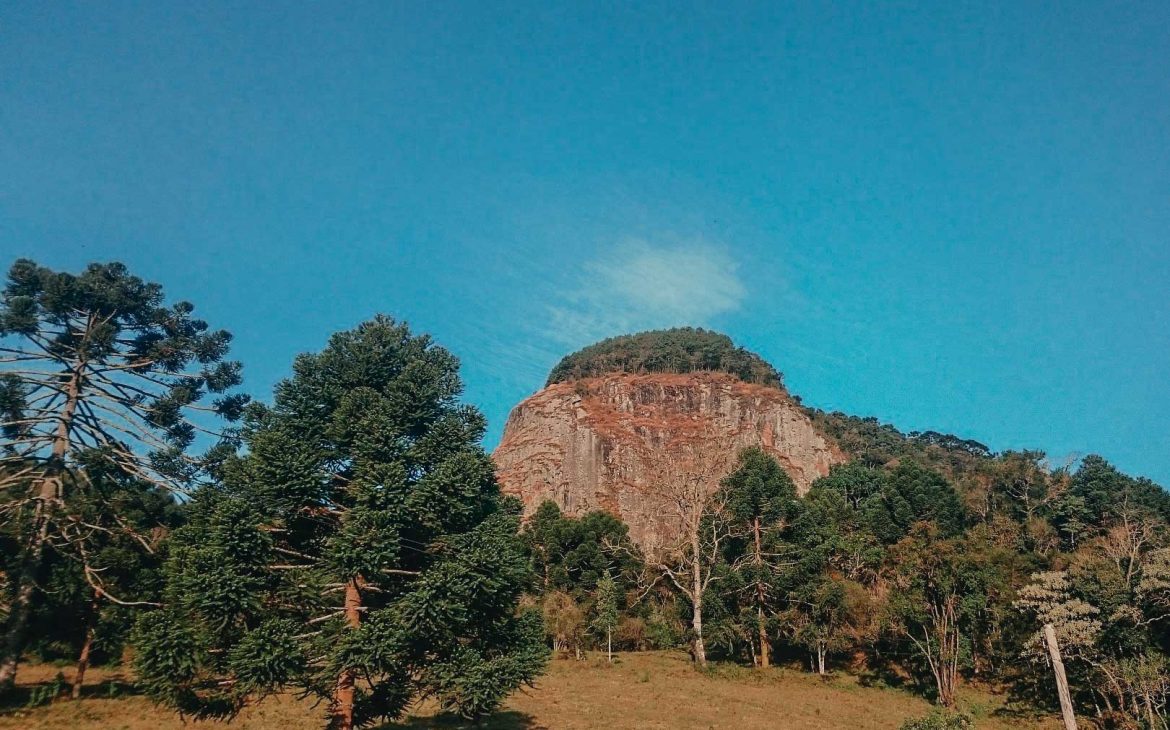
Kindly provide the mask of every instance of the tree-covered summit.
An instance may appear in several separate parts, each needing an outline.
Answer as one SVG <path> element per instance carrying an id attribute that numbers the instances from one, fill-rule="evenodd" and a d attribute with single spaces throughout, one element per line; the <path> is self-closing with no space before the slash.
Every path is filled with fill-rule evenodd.
<path id="1" fill-rule="evenodd" d="M 616 372 L 637 373 L 659 372 L 670 373 L 687 373 L 697 371 L 712 371 L 728 373 L 746 382 L 782 388 L 782 374 L 757 355 L 741 347 L 737 347 L 727 335 L 700 328 L 684 327 L 644 332 L 608 338 L 563 358 L 550 373 L 547 385 Z"/>

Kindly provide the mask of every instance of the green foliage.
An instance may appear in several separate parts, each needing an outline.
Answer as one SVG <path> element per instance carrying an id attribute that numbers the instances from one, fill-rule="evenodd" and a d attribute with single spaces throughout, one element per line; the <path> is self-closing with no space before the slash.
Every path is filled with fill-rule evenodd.
<path id="1" fill-rule="evenodd" d="M 593 511 L 576 518 L 565 516 L 553 501 L 544 501 L 523 528 L 522 539 L 526 553 L 530 556 L 538 582 L 537 590 L 541 593 L 557 590 L 571 594 L 578 601 L 584 601 L 595 592 L 599 582 L 612 571 L 620 593 L 631 588 L 643 566 L 636 550 L 628 536 L 628 526 L 605 511 Z"/>
<path id="2" fill-rule="evenodd" d="M 807 407 L 806 412 L 817 427 L 834 438 L 844 451 L 867 466 L 882 467 L 904 457 L 941 471 L 954 479 L 979 470 L 994 456 L 987 447 L 976 441 L 932 431 L 903 433 L 892 425 L 879 422 L 877 418 L 852 416 L 839 412 L 827 412 Z"/>
<path id="3" fill-rule="evenodd" d="M 607 571 L 598 582 L 593 604 L 593 619 L 591 623 L 591 628 L 600 635 L 605 637 L 608 646 L 619 623 L 618 587 L 611 574 Z"/>
<path id="4" fill-rule="evenodd" d="M 506 694 L 537 676 L 547 659 L 540 616 L 517 609 L 520 593 L 533 579 L 518 538 L 518 503 L 500 496 L 490 461 L 479 445 L 484 423 L 478 412 L 457 402 L 461 387 L 454 356 L 389 318 L 379 317 L 353 330 L 335 335 L 322 353 L 297 357 L 293 377 L 277 385 L 273 406 L 251 408 L 242 434 L 249 453 L 225 463 L 220 486 L 200 491 L 191 505 L 189 524 L 176 533 L 167 565 L 167 608 L 140 623 L 138 671 L 151 698 L 196 716 L 233 715 L 244 703 L 289 686 L 326 699 L 335 717 L 349 712 L 347 697 L 337 689 L 349 677 L 362 677 L 354 690 L 353 717 L 358 724 L 399 716 L 410 702 L 421 696 L 435 697 L 444 708 L 471 717 L 490 712 Z"/>
<path id="5" fill-rule="evenodd" d="M 73 491 L 65 502 L 68 513 L 92 526 L 84 538 L 55 543 L 46 548 L 41 573 L 42 597 L 32 608 L 27 649 L 43 660 L 76 660 L 88 633 L 92 631 L 93 643 L 90 649 L 90 663 L 99 664 L 119 660 L 140 605 L 123 606 L 107 597 L 134 604 L 145 604 L 160 600 L 162 587 L 161 565 L 166 547 L 164 536 L 182 521 L 182 508 L 171 495 L 138 480 L 128 479 L 99 467 L 85 471 L 86 488 Z M 15 550 L 7 556 L 14 564 L 20 553 Z M 95 585 L 106 593 L 95 595 Z"/>
<path id="6" fill-rule="evenodd" d="M 838 578 L 830 574 L 822 574 L 797 587 L 790 595 L 789 607 L 782 615 L 783 623 L 794 644 L 804 649 L 821 663 L 831 656 L 863 644 L 867 632 L 871 630 L 877 603 L 862 584 Z"/>
<path id="7" fill-rule="evenodd" d="M 916 522 L 927 521 L 935 523 L 944 534 L 953 535 L 958 534 L 964 526 L 964 510 L 955 489 L 943 475 L 906 460 L 889 472 L 886 487 L 877 499 L 871 498 L 867 508 L 872 526 L 877 534 L 888 542 L 896 539 L 906 532 Z"/>
<path id="8" fill-rule="evenodd" d="M 0 300 L 0 433 L 0 531 L 11 535 L 20 548 L 5 565 L 11 599 L 0 656 L 0 691 L 11 685 L 31 621 L 34 625 L 56 609 L 70 610 L 82 628 L 104 619 L 106 639 L 113 624 L 124 634 L 125 619 L 109 621 L 119 612 L 88 608 L 92 594 L 121 605 L 116 593 L 145 591 L 131 574 L 147 567 L 148 540 L 139 533 L 144 502 L 150 490 L 184 490 L 212 474 L 236 445 L 232 430 L 217 433 L 215 415 L 229 421 L 237 419 L 249 398 L 231 391 L 241 383 L 239 363 L 225 360 L 232 335 L 194 317 L 190 302 L 166 304 L 162 287 L 131 275 L 122 263 L 91 264 L 80 274 L 53 271 L 24 258 L 13 263 Z M 65 590 L 50 599 L 34 587 L 52 583 L 60 589 L 88 586 L 89 590 Z M 202 456 L 192 453 L 199 433 L 212 445 Z M 131 483 L 138 485 L 113 490 L 107 485 Z"/>
<path id="9" fill-rule="evenodd" d="M 965 713 L 936 708 L 926 716 L 906 721 L 900 726 L 900 730 L 973 730 L 975 723 L 972 717 Z"/>
<path id="10" fill-rule="evenodd" d="M 4 430 L 14 440 L 5 444 L 5 459 L 49 463 L 48 449 L 71 399 L 46 397 L 62 391 L 70 373 L 78 373 L 76 409 L 67 418 L 71 438 L 66 457 L 84 448 L 116 469 L 126 469 L 127 458 L 148 480 L 186 481 L 194 472 L 179 456 L 192 444 L 200 425 L 192 420 L 192 406 L 212 397 L 209 409 L 230 420 L 238 417 L 248 397 L 227 392 L 240 383 L 240 364 L 224 360 L 231 340 L 229 332 L 210 330 L 207 323 L 192 316 L 194 308 L 188 301 L 165 306 L 162 286 L 135 278 L 121 263 L 90 264 L 81 275 L 53 271 L 24 258 L 14 263 L 0 298 L 0 337 L 12 343 L 11 351 L 20 353 L 19 366 L 4 374 L 4 385 L 0 390 L 0 409 L 5 415 Z M 36 363 L 42 363 L 53 372 L 41 375 Z M 205 465 L 222 456 L 218 450 L 209 455 Z"/>
<path id="11" fill-rule="evenodd" d="M 1047 657 L 1041 638 L 1041 625 L 1052 624 L 1061 649 L 1076 702 L 1101 704 L 1110 709 L 1112 723 L 1157 728 L 1170 724 L 1167 708 L 1170 701 L 1170 604 L 1170 533 L 1164 524 L 1122 510 L 1122 522 L 1111 527 L 1108 535 L 1079 550 L 1072 570 L 1038 572 L 1020 591 L 1014 607 L 1027 617 L 1031 633 L 1023 645 L 1023 656 L 1031 661 L 1037 674 L 1047 671 Z"/>
<path id="12" fill-rule="evenodd" d="M 51 682 L 34 687 L 30 693 L 25 705 L 26 710 L 50 704 L 64 692 L 67 686 L 64 674 L 58 671 Z"/>
<path id="13" fill-rule="evenodd" d="M 797 511 L 799 506 L 795 484 L 777 460 L 756 446 L 742 450 L 739 454 L 736 469 L 723 480 L 721 485 L 726 494 L 725 506 L 727 517 L 744 527 L 757 523 L 767 526 L 788 521 Z"/>
<path id="14" fill-rule="evenodd" d="M 962 530 L 964 523 L 964 511 L 957 492 L 945 477 L 912 461 L 903 461 L 891 470 L 881 470 L 856 462 L 832 467 L 829 476 L 815 481 L 809 495 L 810 508 L 817 511 L 822 520 L 806 518 L 804 528 L 813 532 L 833 510 L 839 512 L 842 519 L 854 519 L 850 532 L 854 535 L 864 531 L 887 544 L 895 543 L 917 522 L 933 522 L 947 534 L 956 534 Z M 826 535 L 819 542 L 831 541 L 834 536 Z"/>
<path id="15" fill-rule="evenodd" d="M 1120 472 L 1101 456 L 1089 455 L 1083 459 L 1071 479 L 1059 520 L 1064 531 L 1069 534 L 1100 530 L 1115 521 L 1123 509 L 1138 509 L 1158 516 L 1161 520 L 1170 521 L 1170 493 L 1148 479 L 1135 479 Z M 1079 529 L 1067 523 L 1074 519 L 1079 525 Z M 1076 506 L 1068 506 L 1071 501 Z"/>
<path id="16" fill-rule="evenodd" d="M 720 518 L 728 523 L 733 538 L 728 543 L 723 555 L 729 574 L 724 590 L 724 606 L 713 603 L 708 609 L 724 608 L 736 638 L 751 645 L 756 653 L 762 654 L 770 650 L 770 633 L 781 595 L 781 583 L 793 554 L 792 546 L 787 542 L 789 523 L 800 510 L 795 484 L 776 460 L 759 448 L 748 448 L 739 452 L 736 469 L 721 482 L 723 512 Z"/>
<path id="17" fill-rule="evenodd" d="M 646 332 L 610 338 L 589 346 L 562 359 L 549 374 L 548 384 L 599 376 L 614 372 L 638 373 L 651 372 L 684 373 L 696 371 L 712 371 L 729 373 L 746 382 L 782 388 L 782 375 L 757 355 L 734 345 L 728 336 L 702 329 L 688 327 Z"/>
<path id="18" fill-rule="evenodd" d="M 889 599 L 890 628 L 911 646 L 919 660 L 922 675 L 931 675 L 939 704 L 953 708 L 960 671 L 972 667 L 975 640 L 981 627 L 986 627 L 988 614 L 996 600 L 1005 600 L 1003 567 L 962 537 L 948 537 L 933 523 L 923 522 L 915 525 L 908 535 L 891 548 L 888 561 L 892 572 L 892 589 Z"/>
<path id="19" fill-rule="evenodd" d="M 850 580 L 867 581 L 875 577 L 884 557 L 885 549 L 876 532 L 881 525 L 875 523 L 874 510 L 870 507 L 873 499 L 878 498 L 885 488 L 885 475 L 879 471 L 855 463 L 832 468 L 828 476 L 814 482 L 792 527 L 793 539 L 798 546 L 799 569 L 807 579 L 824 572 L 833 572 Z"/>

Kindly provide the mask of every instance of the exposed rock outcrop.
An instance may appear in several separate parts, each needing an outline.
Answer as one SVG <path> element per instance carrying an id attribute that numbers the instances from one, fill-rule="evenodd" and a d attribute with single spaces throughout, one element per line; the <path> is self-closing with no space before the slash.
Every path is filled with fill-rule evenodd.
<path id="1" fill-rule="evenodd" d="M 503 491 L 520 497 L 528 515 L 543 501 L 550 498 L 571 516 L 602 508 L 627 522 L 632 539 L 646 549 L 664 545 L 674 536 L 660 533 L 671 528 L 660 516 L 669 510 L 658 485 L 679 463 L 704 448 L 717 452 L 729 462 L 740 448 L 759 445 L 779 460 L 803 494 L 815 479 L 828 473 L 829 467 L 845 458 L 833 442 L 822 434 L 786 392 L 776 387 L 746 383 L 729 374 L 703 372 L 683 374 L 616 374 L 551 385 L 517 405 L 509 417 L 501 442 L 494 454 Z"/>

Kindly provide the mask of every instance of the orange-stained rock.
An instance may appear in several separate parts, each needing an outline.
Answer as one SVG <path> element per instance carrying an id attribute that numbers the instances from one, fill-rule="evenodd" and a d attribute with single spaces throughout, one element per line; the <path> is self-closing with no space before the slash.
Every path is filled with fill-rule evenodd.
<path id="1" fill-rule="evenodd" d="M 815 479 L 828 473 L 830 465 L 846 460 L 839 448 L 819 431 L 787 393 L 777 388 L 746 383 L 723 373 L 692 373 L 688 374 L 619 374 L 551 385 L 517 405 L 509 416 L 501 442 L 494 455 L 503 492 L 520 497 L 528 515 L 549 498 L 571 516 L 602 508 L 628 523 L 632 539 L 643 547 L 667 544 L 674 536 L 657 534 L 667 522 L 657 518 L 667 509 L 655 484 L 686 454 L 715 439 L 730 458 L 742 447 L 759 445 L 778 459 L 803 495 Z"/>

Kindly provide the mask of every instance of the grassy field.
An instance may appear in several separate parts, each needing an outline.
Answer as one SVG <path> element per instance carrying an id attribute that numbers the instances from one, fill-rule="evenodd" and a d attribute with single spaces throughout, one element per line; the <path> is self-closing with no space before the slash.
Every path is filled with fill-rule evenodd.
<path id="1" fill-rule="evenodd" d="M 682 653 L 640 653 L 620 655 L 611 667 L 596 657 L 584 662 L 557 660 L 535 688 L 514 695 L 496 716 L 476 727 L 509 730 L 604 728 L 611 730 L 651 728 L 741 728 L 745 730 L 815 728 L 897 728 L 904 719 L 928 713 L 931 705 L 913 694 L 897 689 L 865 686 L 852 676 L 840 674 L 826 680 L 792 669 L 780 668 L 759 672 L 735 666 L 720 666 L 705 674 L 694 671 Z M 185 724 L 176 716 L 158 709 L 134 693 L 121 674 L 96 670 L 82 702 L 61 699 L 42 707 L 9 706 L 0 713 L 0 730 L 47 730 L 52 727 L 79 730 L 169 730 L 229 727 L 213 723 Z M 271 699 L 247 710 L 230 727 L 254 730 L 319 730 L 324 709 L 288 696 Z M 1006 728 L 1058 728 L 1056 719 L 1019 716 L 1007 711 L 1002 697 L 969 689 L 961 695 L 962 705 L 975 716 L 979 730 Z M 23 668 L 19 681 L 26 696 L 40 688 L 42 695 L 60 669 L 46 665 Z M 387 726 L 406 728 L 459 728 L 459 723 L 437 718 L 424 706 L 402 724 Z"/>

